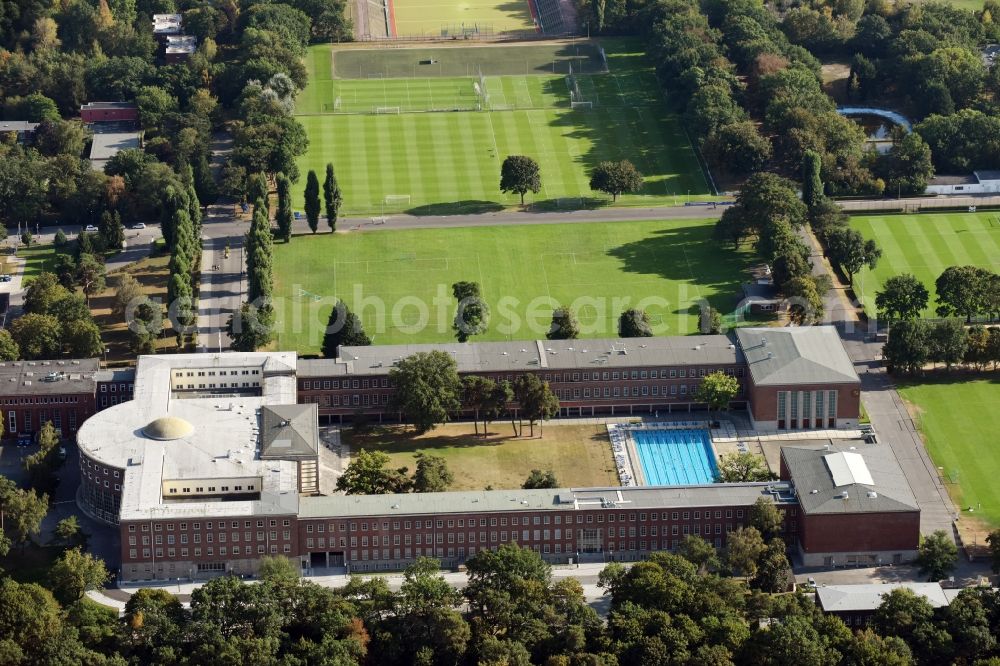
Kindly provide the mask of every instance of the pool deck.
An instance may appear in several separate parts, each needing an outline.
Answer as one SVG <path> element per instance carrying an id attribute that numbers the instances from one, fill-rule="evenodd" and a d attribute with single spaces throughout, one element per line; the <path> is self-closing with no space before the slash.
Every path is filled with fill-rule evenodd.
<path id="1" fill-rule="evenodd" d="M 757 431 L 749 428 L 749 424 L 737 422 L 727 416 L 718 419 L 720 428 L 710 428 L 711 421 L 675 421 L 662 418 L 624 421 L 605 421 L 621 481 L 623 486 L 637 485 L 642 486 L 648 485 L 642 470 L 641 460 L 630 432 L 634 429 L 658 429 L 685 428 L 709 430 L 711 446 L 717 463 L 722 455 L 740 452 L 747 452 L 764 457 L 769 469 L 777 476 L 780 471 L 780 450 L 783 443 L 791 441 L 860 438 L 863 433 L 859 430 L 806 430 L 784 431 Z M 622 451 L 614 449 L 616 443 L 622 447 Z"/>

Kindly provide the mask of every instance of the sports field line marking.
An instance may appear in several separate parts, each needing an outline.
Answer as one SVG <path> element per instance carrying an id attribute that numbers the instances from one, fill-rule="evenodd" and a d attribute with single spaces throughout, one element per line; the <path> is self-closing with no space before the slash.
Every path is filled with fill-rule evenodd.
<path id="1" fill-rule="evenodd" d="M 487 111 L 488 120 L 493 144 L 493 155 L 494 159 L 499 160 L 499 153 L 494 126 L 492 120 L 492 113 L 489 111 Z"/>

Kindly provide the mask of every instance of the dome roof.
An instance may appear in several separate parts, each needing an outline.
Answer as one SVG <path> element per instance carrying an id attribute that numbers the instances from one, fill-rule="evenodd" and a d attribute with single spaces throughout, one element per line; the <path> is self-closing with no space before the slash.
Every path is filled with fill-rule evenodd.
<path id="1" fill-rule="evenodd" d="M 187 421 L 177 417 L 168 416 L 155 419 L 142 429 L 143 434 L 147 437 L 157 440 L 175 440 L 189 435 L 194 431 L 194 427 Z"/>

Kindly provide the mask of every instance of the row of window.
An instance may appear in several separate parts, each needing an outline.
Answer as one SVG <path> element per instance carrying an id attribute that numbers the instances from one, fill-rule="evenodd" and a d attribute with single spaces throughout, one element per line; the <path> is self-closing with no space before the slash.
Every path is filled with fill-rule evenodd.
<path id="1" fill-rule="evenodd" d="M 217 534 L 210 533 L 204 534 L 205 543 L 225 543 L 229 542 L 237 543 L 241 541 L 239 532 L 225 533 L 221 532 Z M 278 530 L 266 532 L 262 531 L 256 532 L 256 542 L 278 542 Z M 195 544 L 201 544 L 203 535 L 197 532 L 190 535 L 191 541 Z M 247 531 L 243 533 L 243 541 L 248 542 L 254 541 L 254 532 Z M 179 543 L 183 545 L 188 544 L 189 538 L 188 533 L 180 533 Z M 167 533 L 165 542 L 169 545 L 175 545 L 175 534 Z M 289 529 L 281 532 L 281 540 L 286 541 L 291 541 L 291 534 Z M 154 541 L 155 545 L 163 545 L 163 534 L 154 534 Z M 133 534 L 129 534 L 128 542 L 131 547 L 137 544 L 137 537 Z M 150 545 L 150 537 L 144 534 L 141 538 L 141 544 L 145 546 Z"/>
<path id="2" fill-rule="evenodd" d="M 240 375 L 245 376 L 256 376 L 260 374 L 260 369 L 255 369 L 249 370 L 246 369 L 242 370 L 217 370 L 181 371 L 174 371 L 173 378 L 192 377 L 236 376 Z"/>
<path id="3" fill-rule="evenodd" d="M 596 513 L 589 513 L 585 516 L 580 514 L 564 516 L 560 514 L 551 515 L 486 517 L 474 518 L 411 520 L 395 520 L 391 522 L 392 531 L 454 528 L 479 527 L 546 525 L 597 523 L 664 521 L 721 519 L 744 518 L 745 509 L 646 512 Z M 306 534 L 330 532 L 357 532 L 360 528 L 360 532 L 379 531 L 389 531 L 391 521 L 371 522 L 307 523 Z M 797 512 L 795 508 L 788 508 L 785 513 L 794 517 Z"/>
<path id="4" fill-rule="evenodd" d="M 661 396 L 661 386 L 657 384 L 652 386 L 646 385 L 639 386 L 603 387 L 603 398 L 619 397 Z M 580 398 L 582 393 L 582 398 L 602 398 L 602 389 L 599 387 L 589 388 L 579 389 L 554 389 L 555 395 L 561 399 Z M 694 395 L 697 389 L 697 385 L 678 384 L 662 385 L 662 396 L 685 396 L 689 394 Z M 740 385 L 739 394 L 743 394 L 743 387 Z"/>
<path id="5" fill-rule="evenodd" d="M 254 556 L 254 550 L 253 546 L 235 547 L 220 546 L 217 550 L 219 556 Z M 256 555 L 274 554 L 278 554 L 278 545 L 272 545 L 268 547 L 259 544 L 256 548 Z M 205 555 L 211 557 L 217 556 L 215 547 L 205 547 Z M 165 553 L 168 558 L 178 557 L 176 549 L 167 548 Z M 134 560 L 138 559 L 138 549 L 129 549 L 129 559 Z M 188 558 L 190 552 L 188 548 L 180 548 L 180 558 Z M 142 549 L 142 557 L 146 559 L 152 557 L 152 549 Z M 164 558 L 164 549 L 156 548 L 155 558 Z M 193 557 L 202 557 L 202 548 L 193 548 Z M 291 546 L 286 544 L 282 546 L 282 553 L 291 553 Z"/>
<path id="6" fill-rule="evenodd" d="M 243 485 L 234 485 L 231 490 L 234 492 L 250 492 L 255 491 L 255 484 L 248 484 L 245 491 Z M 195 486 L 194 493 L 202 493 L 207 492 L 212 493 L 217 492 L 216 486 L 208 486 L 206 492 L 206 487 L 199 487 Z M 219 486 L 219 492 L 230 492 L 230 487 L 228 486 Z M 192 493 L 192 487 L 182 487 L 181 492 L 184 493 Z M 169 494 L 177 494 L 179 489 L 175 487 L 171 487 L 169 490 Z"/>
<path id="7" fill-rule="evenodd" d="M 670 378 L 703 377 L 716 371 L 712 368 L 672 368 L 660 370 L 636 370 L 626 371 L 578 372 L 562 374 L 557 374 L 544 373 L 543 380 L 557 383 L 564 381 L 590 381 L 664 379 Z M 744 377 L 744 367 L 737 368 L 719 368 L 716 370 L 731 376 Z"/>
<path id="8" fill-rule="evenodd" d="M 6 398 L 2 401 L 2 405 L 18 405 L 41 404 L 77 404 L 79 401 L 78 396 L 30 396 L 28 397 Z"/>
<path id="9" fill-rule="evenodd" d="M 176 524 L 172 522 L 155 522 L 153 525 L 153 531 L 159 532 L 164 530 L 168 532 L 174 531 L 175 526 L 181 531 L 188 530 L 189 523 L 185 522 L 181 522 Z M 202 522 L 195 522 L 190 524 L 192 530 L 202 530 Z M 150 532 L 150 523 L 141 523 L 141 532 Z M 236 520 L 232 520 L 230 525 L 232 529 L 239 529 L 240 521 Z M 212 521 L 207 521 L 204 525 L 206 530 L 212 530 L 215 523 Z M 221 520 L 217 523 L 219 530 L 226 529 L 226 521 Z M 277 527 L 277 519 L 269 519 L 267 522 L 270 527 Z M 132 533 L 137 531 L 136 524 L 133 523 L 128 526 L 128 531 Z M 291 522 L 290 519 L 282 519 L 282 527 L 289 527 Z M 265 521 L 258 519 L 256 522 L 256 527 L 260 528 L 264 527 Z M 249 529 L 254 521 L 246 520 L 244 523 L 244 528 Z"/>
<path id="10" fill-rule="evenodd" d="M 388 388 L 389 384 L 387 376 L 382 378 L 366 379 L 322 380 L 324 381 L 316 380 L 314 381 L 306 380 L 302 382 L 302 390 L 308 390 L 333 389 Z"/>
<path id="11" fill-rule="evenodd" d="M 32 432 L 33 426 L 33 411 L 24 409 L 20 429 L 19 431 L 18 425 L 17 412 L 11 409 L 8 413 L 8 432 L 14 433 L 21 432 Z M 58 430 L 62 429 L 62 410 L 53 410 L 50 417 L 50 410 L 44 409 L 38 412 L 39 417 L 38 422 L 40 426 L 48 421 L 52 421 L 54 427 Z M 77 427 L 77 415 L 75 411 L 68 411 L 68 417 L 69 427 L 74 432 Z"/>
<path id="12" fill-rule="evenodd" d="M 108 388 L 110 385 L 110 392 L 114 393 L 119 391 L 124 393 L 126 392 L 131 393 L 135 390 L 133 384 L 102 383 L 99 390 L 103 393 L 108 392 Z"/>

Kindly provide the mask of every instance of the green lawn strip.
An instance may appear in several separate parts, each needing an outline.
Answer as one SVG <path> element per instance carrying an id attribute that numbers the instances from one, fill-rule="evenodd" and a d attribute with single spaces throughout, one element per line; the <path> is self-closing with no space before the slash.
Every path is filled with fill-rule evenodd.
<path id="1" fill-rule="evenodd" d="M 1000 447 L 995 446 L 1000 428 L 1000 412 L 995 408 L 1000 402 L 1000 383 L 995 378 L 971 379 L 957 375 L 932 381 L 902 384 L 898 390 L 903 398 L 912 405 L 929 452 L 956 503 L 964 510 L 971 506 L 976 516 L 995 526 L 1000 526 L 1000 455 Z"/>
<path id="2" fill-rule="evenodd" d="M 455 311 L 450 286 L 460 280 L 478 281 L 495 317 L 479 340 L 532 339 L 544 337 L 554 303 L 578 306 L 583 338 L 617 336 L 617 318 L 623 308 L 643 305 L 653 318 L 657 334 L 686 334 L 698 331 L 697 303 L 703 297 L 723 313 L 733 312 L 751 255 L 722 248 L 712 240 L 713 220 L 664 221 L 441 228 L 294 237 L 290 243 L 274 245 L 275 285 L 279 348 L 316 354 L 321 344 L 323 330 L 336 298 L 342 298 L 360 317 L 376 344 L 443 342 L 455 339 L 450 324 Z M 407 330 L 418 322 L 423 306 L 426 325 L 420 330 Z M 536 328 L 526 325 L 532 312 Z"/>

